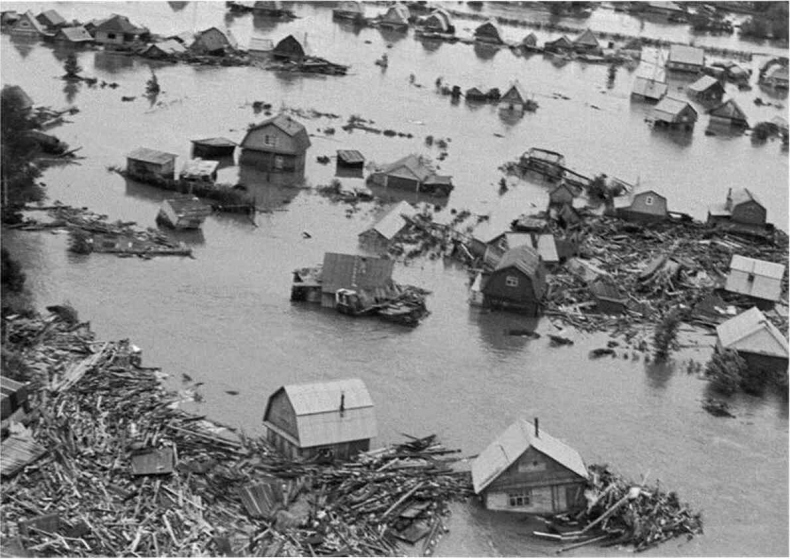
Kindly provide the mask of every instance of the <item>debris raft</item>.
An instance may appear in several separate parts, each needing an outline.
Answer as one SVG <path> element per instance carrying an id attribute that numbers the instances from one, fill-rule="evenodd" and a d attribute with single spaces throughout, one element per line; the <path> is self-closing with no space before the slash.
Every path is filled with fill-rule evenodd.
<path id="1" fill-rule="evenodd" d="M 31 412 L 20 426 L 44 452 L 3 480 L 1 528 L 5 538 L 23 551 L 52 556 L 141 556 L 398 555 L 399 540 L 416 542 L 427 537 L 426 550 L 436 543 L 447 501 L 471 494 L 469 476 L 451 469 L 453 451 L 446 449 L 432 436 L 369 452 L 345 463 L 295 462 L 274 453 L 265 441 L 238 435 L 231 429 L 178 409 L 178 403 L 195 396 L 196 382 L 178 393 L 165 390 L 160 371 L 139 366 L 138 350 L 126 341 L 97 343 L 85 324 L 72 324 L 59 315 L 4 318 L 6 348 L 22 355 L 26 378 L 32 381 Z"/>
<path id="2" fill-rule="evenodd" d="M 605 465 L 592 465 L 587 468 L 590 473 L 589 488 L 584 492 L 588 502 L 586 509 L 574 516 L 558 515 L 548 521 L 549 533 L 538 532 L 534 534 L 573 544 L 559 550 L 563 551 L 588 543 L 601 542 L 605 545 L 632 545 L 635 551 L 643 551 L 670 539 L 683 536 L 690 538 L 703 532 L 702 513 L 693 513 L 688 504 L 680 502 L 675 492 L 663 493 L 657 484 L 652 487 L 645 486 L 645 479 L 639 484 L 632 483 L 614 473 Z M 571 531 L 566 529 L 573 526 L 583 528 Z"/>

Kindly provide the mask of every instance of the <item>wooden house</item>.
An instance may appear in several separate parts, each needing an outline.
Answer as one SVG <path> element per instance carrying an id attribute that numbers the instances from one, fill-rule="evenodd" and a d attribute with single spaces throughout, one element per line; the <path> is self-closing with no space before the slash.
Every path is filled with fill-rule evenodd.
<path id="1" fill-rule="evenodd" d="M 483 265 L 491 269 L 495 269 L 501 259 L 508 250 L 521 246 L 533 246 L 533 240 L 530 233 L 506 231 L 508 232 L 502 232 L 488 239 L 483 249 L 482 258 Z M 472 246 L 470 252 L 474 255 L 479 253 L 479 246 Z M 481 235 L 477 234 L 472 238 L 479 240 Z"/>
<path id="2" fill-rule="evenodd" d="M 729 270 L 724 289 L 728 292 L 746 296 L 758 307 L 766 310 L 772 308 L 776 302 L 780 301 L 782 293 L 782 281 L 785 271 L 785 265 L 751 258 L 736 254 L 732 256 Z"/>
<path id="3" fill-rule="evenodd" d="M 235 51 L 238 47 L 238 43 L 230 30 L 223 31 L 216 27 L 211 27 L 196 34 L 194 42 L 189 46 L 189 50 L 198 54 L 221 55 L 229 51 Z"/>
<path id="4" fill-rule="evenodd" d="M 192 151 L 192 156 L 201 158 L 210 157 L 215 157 L 219 158 L 224 157 L 232 157 L 237 144 L 231 140 L 223 137 L 208 138 L 197 140 L 191 140 L 193 146 Z"/>
<path id="5" fill-rule="evenodd" d="M 181 230 L 199 229 L 202 225 L 206 218 L 212 211 L 211 207 L 202 202 L 195 196 L 171 199 L 167 199 L 163 201 L 156 219 L 157 223 L 165 225 L 174 229 Z"/>
<path id="6" fill-rule="evenodd" d="M 337 150 L 337 162 L 336 164 L 338 168 L 351 169 L 362 171 L 365 163 L 365 158 L 362 153 L 357 150 Z"/>
<path id="7" fill-rule="evenodd" d="M 540 430 L 538 419 L 533 423 L 520 419 L 510 426 L 479 454 L 472 464 L 472 479 L 474 491 L 482 500 L 486 509 L 537 514 L 555 514 L 569 512 L 583 508 L 586 503 L 584 492 L 588 479 L 587 469 L 579 453 L 561 441 Z"/>
<path id="8" fill-rule="evenodd" d="M 685 101 L 665 96 L 659 102 L 652 110 L 651 117 L 654 126 L 681 129 L 687 131 L 693 129 L 698 117 L 698 113 L 690 104 Z"/>
<path id="9" fill-rule="evenodd" d="M 710 76 L 706 75 L 688 86 L 687 89 L 690 96 L 699 101 L 704 102 L 720 102 L 725 93 L 725 88 L 722 82 Z"/>
<path id="10" fill-rule="evenodd" d="M 339 5 L 332 10 L 333 18 L 337 19 L 352 20 L 350 21 L 361 22 L 364 18 L 364 8 L 361 2 L 355 1 L 344 1 L 339 3 Z"/>
<path id="11" fill-rule="evenodd" d="M 292 35 L 289 35 L 276 44 L 272 52 L 273 57 L 277 59 L 285 59 L 295 61 L 300 61 L 304 59 L 306 55 L 304 48 L 300 42 Z"/>
<path id="12" fill-rule="evenodd" d="M 545 268 L 537 251 L 529 245 L 524 245 L 510 249 L 503 255 L 498 264 L 486 281 L 482 289 L 485 307 L 509 309 L 525 313 L 531 316 L 536 316 L 540 309 L 541 301 L 546 289 L 546 275 Z"/>
<path id="13" fill-rule="evenodd" d="M 305 127 L 285 114 L 281 114 L 270 118 L 248 129 L 247 133 L 241 143 L 241 152 L 240 163 L 246 165 L 252 165 L 268 171 L 303 171 L 305 163 L 305 153 L 311 144 Z"/>
<path id="14" fill-rule="evenodd" d="M 42 25 L 47 29 L 53 32 L 60 28 L 65 27 L 67 23 L 64 17 L 55 10 L 51 9 L 50 10 L 46 10 L 40 13 L 36 18 L 39 22 Z"/>
<path id="15" fill-rule="evenodd" d="M 177 155 L 152 149 L 140 147 L 127 155 L 127 171 L 133 178 L 137 177 L 144 178 L 152 176 L 170 179 L 174 179 L 175 167 L 175 163 Z"/>
<path id="16" fill-rule="evenodd" d="M 575 52 L 586 53 L 598 53 L 602 50 L 599 42 L 592 31 L 588 28 L 575 39 L 573 41 L 573 49 Z"/>
<path id="17" fill-rule="evenodd" d="M 643 76 L 638 76 L 635 80 L 631 94 L 631 98 L 653 102 L 657 102 L 666 95 L 668 88 L 668 84 L 662 79 L 655 79 Z"/>
<path id="18" fill-rule="evenodd" d="M 703 49 L 686 45 L 674 44 L 670 46 L 670 50 L 666 65 L 667 70 L 673 71 L 697 73 L 702 71 L 705 64 L 705 54 Z"/>
<path id="19" fill-rule="evenodd" d="M 602 314 L 613 315 L 619 315 L 624 313 L 626 309 L 626 305 L 628 301 L 628 297 L 623 293 L 613 284 L 611 280 L 602 277 L 592 282 L 589 287 L 590 291 L 594 298 L 596 305 L 596 311 Z"/>
<path id="20" fill-rule="evenodd" d="M 785 336 L 764 315 L 757 307 L 753 307 L 748 310 L 730 319 L 716 327 L 717 337 L 716 348 L 719 352 L 728 349 L 737 351 L 751 369 L 784 372 L 788 371 L 788 342 Z"/>
<path id="21" fill-rule="evenodd" d="M 501 37 L 499 29 L 493 21 L 490 20 L 485 22 L 476 28 L 474 34 L 475 40 L 482 42 L 496 44 L 503 44 L 504 42 Z"/>
<path id="22" fill-rule="evenodd" d="M 397 3 L 387 9 L 380 19 L 379 25 L 384 28 L 400 30 L 404 30 L 408 28 L 410 16 L 409 9 L 403 4 Z"/>
<path id="23" fill-rule="evenodd" d="M 559 38 L 552 41 L 548 41 L 544 43 L 544 50 L 547 52 L 557 53 L 570 52 L 574 50 L 574 44 L 565 34 Z"/>
<path id="24" fill-rule="evenodd" d="M 409 228 L 418 210 L 406 201 L 401 201 L 393 207 L 380 219 L 366 230 L 359 234 L 359 238 L 360 242 L 370 246 L 385 247 L 402 233 Z"/>
<path id="25" fill-rule="evenodd" d="M 34 15 L 32 11 L 29 10 L 24 13 L 19 15 L 19 17 L 11 28 L 11 34 L 21 36 L 38 37 L 47 36 L 48 34 L 46 29 Z"/>
<path id="26" fill-rule="evenodd" d="M 487 101 L 488 97 L 481 87 L 474 86 L 466 90 L 465 94 L 465 98 L 469 101 L 478 101 L 482 102 Z"/>
<path id="27" fill-rule="evenodd" d="M 709 111 L 711 125 L 722 125 L 740 128 L 749 128 L 747 116 L 733 98 L 729 100 L 714 108 Z"/>
<path id="28" fill-rule="evenodd" d="M 86 29 L 82 26 L 75 26 L 71 27 L 63 27 L 56 32 L 54 39 L 57 42 L 65 43 L 73 45 L 81 45 L 93 43 L 94 39 Z"/>
<path id="29" fill-rule="evenodd" d="M 341 380 L 282 386 L 269 397 L 263 418 L 263 422 L 267 429 L 267 440 L 281 453 L 290 459 L 327 458 L 348 459 L 359 453 L 370 449 L 371 442 L 378 434 L 373 402 L 363 381 L 359 379 Z"/>
<path id="30" fill-rule="evenodd" d="M 733 223 L 763 228 L 766 224 L 767 213 L 765 208 L 748 188 L 734 189 L 730 188 L 725 203 L 714 205 L 709 208 L 707 220 L 709 224 L 721 224 Z"/>
<path id="31" fill-rule="evenodd" d="M 422 24 L 425 29 L 434 32 L 451 34 L 456 31 L 449 14 L 446 10 L 440 8 L 435 10 L 423 20 Z"/>
<path id="32" fill-rule="evenodd" d="M 621 205 L 615 209 L 615 215 L 625 220 L 643 223 L 663 221 L 668 218 L 667 199 L 661 195 L 652 190 L 648 190 L 634 195 L 632 199 L 627 206 Z"/>
<path id="33" fill-rule="evenodd" d="M 186 53 L 187 49 L 182 43 L 174 39 L 169 39 L 164 41 L 150 44 L 140 51 L 140 54 L 148 58 L 157 59 L 162 59 Z"/>
<path id="34" fill-rule="evenodd" d="M 761 81 L 762 84 L 775 88 L 788 89 L 788 67 L 784 65 L 775 65 L 766 72 Z"/>
<path id="35" fill-rule="evenodd" d="M 523 112 L 527 102 L 527 93 L 518 81 L 515 81 L 505 92 L 500 98 L 498 107 L 500 111 L 506 111 Z"/>
<path id="36" fill-rule="evenodd" d="M 375 184 L 386 187 L 427 193 L 439 196 L 447 196 L 453 189 L 451 177 L 436 174 L 432 168 L 420 157 L 414 154 L 410 154 L 376 172 L 371 175 L 371 181 Z"/>
<path id="37" fill-rule="evenodd" d="M 127 46 L 137 42 L 140 38 L 147 30 L 132 24 L 126 16 L 116 14 L 105 20 L 96 27 L 94 36 L 97 43 L 105 45 L 118 46 Z"/>
<path id="38" fill-rule="evenodd" d="M 335 253 L 325 253 L 321 273 L 321 306 L 328 308 L 335 308 L 337 291 L 341 289 L 353 290 L 364 300 L 386 299 L 394 294 L 395 288 L 392 276 L 394 262 L 390 259 Z"/>

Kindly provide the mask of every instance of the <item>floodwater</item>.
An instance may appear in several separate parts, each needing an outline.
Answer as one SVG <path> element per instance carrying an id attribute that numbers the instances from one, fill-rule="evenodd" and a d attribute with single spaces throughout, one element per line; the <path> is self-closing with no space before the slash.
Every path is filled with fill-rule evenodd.
<path id="1" fill-rule="evenodd" d="M 315 160 L 338 149 L 358 149 L 371 161 L 388 162 L 414 151 L 438 157 L 438 148 L 424 146 L 425 135 L 451 139 L 441 169 L 454 177 L 456 191 L 437 211 L 468 209 L 501 224 L 547 203 L 546 186 L 513 180 L 506 195 L 498 196 L 499 167 L 534 145 L 563 152 L 568 165 L 588 174 L 604 172 L 666 194 L 671 208 L 704 218 L 708 204 L 723 200 L 729 188 L 748 186 L 768 207 L 769 219 L 785 229 L 788 218 L 788 159 L 776 141 L 755 147 L 747 136 L 705 136 L 706 114 L 689 137 L 653 132 L 644 121 L 649 107 L 628 100 L 635 73 L 620 67 L 613 88 L 607 88 L 607 67 L 572 62 L 558 68 L 543 56 L 519 57 L 507 50 L 487 51 L 460 44 L 420 43 L 411 36 L 333 24 L 328 6 L 295 4 L 299 19 L 285 24 L 251 16 L 227 17 L 223 3 L 190 3 L 176 10 L 166 3 L 22 4 L 22 9 L 56 8 L 67 18 L 89 19 L 119 12 L 163 35 L 226 24 L 244 46 L 252 35 L 278 40 L 292 32 L 320 56 L 352 66 L 346 77 L 309 77 L 279 74 L 255 67 L 215 68 L 151 64 L 137 59 L 93 51 L 78 53 L 85 75 L 120 84 L 116 90 L 79 86 L 70 92 L 59 79 L 66 52 L 1 36 L 3 83 L 20 84 L 38 104 L 61 107 L 73 102 L 81 110 L 53 132 L 86 157 L 76 164 L 49 169 L 44 176 L 50 198 L 151 227 L 164 193 L 108 173 L 107 166 L 124 164 L 124 154 L 141 145 L 188 157 L 191 139 L 218 135 L 240 140 L 247 125 L 265 117 L 253 114 L 252 101 L 338 114 L 341 118 L 302 118 L 312 138 L 304 177 L 270 177 L 229 165 L 220 170 L 220 179 L 247 183 L 269 212 L 258 215 L 255 226 L 244 217 L 211 216 L 200 233 L 181 237 L 194 247 L 195 259 L 163 258 L 148 261 L 67 254 L 65 234 L 7 232 L 3 239 L 25 263 L 36 306 L 70 301 L 103 339 L 129 338 L 144 350 L 144 362 L 171 373 L 171 387 L 181 389 L 183 373 L 204 384 L 194 410 L 258 434 L 266 397 L 283 383 L 362 377 L 376 402 L 381 444 L 412 435 L 438 434 L 445 444 L 474 456 L 517 417 L 539 417 L 543 428 L 577 448 L 588 463 L 605 462 L 635 480 L 646 474 L 705 513 L 705 536 L 666 543 L 648 554 L 678 556 L 788 555 L 788 398 L 736 396 L 731 403 L 737 419 L 714 418 L 700 408 L 707 384 L 685 371 L 690 360 L 706 362 L 714 338 L 684 331 L 685 347 L 671 367 L 656 367 L 628 348 L 618 348 L 618 357 L 589 360 L 587 352 L 606 343 L 607 336 L 569 332 L 576 345 L 552 349 L 545 334 L 556 331 L 549 319 L 540 320 L 536 341 L 506 335 L 507 329 L 531 326 L 524 318 L 508 313 L 484 313 L 467 305 L 467 272 L 451 262 L 425 260 L 396 266 L 395 280 L 429 288 L 431 316 L 415 330 L 289 303 L 291 269 L 320 262 L 325 251 L 356 252 L 358 235 L 376 216 L 376 206 L 362 203 L 355 213 L 308 188 L 330 181 L 335 170 Z M 453 556 L 553 554 L 554 548 L 533 540 L 521 519 L 489 513 L 472 503 L 458 507 L 438 553 Z M 517 120 L 500 118 L 494 107 L 455 105 L 434 91 L 437 77 L 450 84 L 506 88 L 517 77 L 541 107 Z M 784 108 L 755 106 L 754 97 L 785 104 L 758 87 L 744 93 L 727 86 L 754 123 L 786 112 Z M 658 23 L 632 29 L 634 18 L 610 11 L 593 14 L 588 23 L 622 21 L 626 32 L 689 33 Z M 352 113 L 373 120 L 378 127 L 413 134 L 411 139 L 340 130 Z M 142 96 L 152 67 L 164 91 L 153 106 Z M 627 555 L 626 550 L 581 548 L 570 555 Z M 773 54 L 772 48 L 719 37 L 743 48 Z M 504 28 L 506 37 L 519 40 L 525 28 Z M 391 64 L 385 71 L 373 63 L 386 51 Z M 476 23 L 458 21 L 459 33 L 469 33 Z M 331 137 L 318 131 L 331 126 L 338 131 Z"/>

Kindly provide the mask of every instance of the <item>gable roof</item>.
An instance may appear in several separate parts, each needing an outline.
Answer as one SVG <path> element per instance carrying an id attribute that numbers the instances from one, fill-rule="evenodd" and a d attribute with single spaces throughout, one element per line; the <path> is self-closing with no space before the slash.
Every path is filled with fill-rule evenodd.
<path id="1" fill-rule="evenodd" d="M 295 54 L 298 56 L 305 56 L 305 50 L 302 44 L 292 35 L 288 35 L 283 39 L 278 42 L 274 48 L 274 54 L 288 55 Z"/>
<path id="2" fill-rule="evenodd" d="M 410 154 L 385 167 L 382 172 L 386 174 L 389 174 L 399 169 L 404 167 L 421 182 L 433 174 L 433 170 L 426 165 L 416 154 Z"/>
<path id="3" fill-rule="evenodd" d="M 588 28 L 582 33 L 573 41 L 575 45 L 580 45 L 598 47 L 599 43 L 593 32 Z"/>
<path id="4" fill-rule="evenodd" d="M 526 35 L 522 41 L 522 45 L 533 46 L 537 45 L 537 36 L 532 32 L 530 32 L 527 36 Z"/>
<path id="5" fill-rule="evenodd" d="M 764 315 L 757 307 L 753 307 L 748 310 L 730 319 L 716 327 L 717 335 L 721 346 L 725 348 L 778 357 L 788 358 L 788 341 L 781 333 Z M 758 335 L 765 332 L 762 337 Z"/>
<path id="6" fill-rule="evenodd" d="M 305 448 L 320 445 L 374 438 L 377 434 L 377 429 L 372 400 L 362 379 L 345 379 L 341 380 L 282 386 L 269 397 L 264 419 L 268 418 L 270 404 L 281 393 L 285 393 L 295 412 L 299 445 Z M 344 412 L 340 413 L 341 399 Z"/>
<path id="7" fill-rule="evenodd" d="M 387 212 L 381 219 L 368 229 L 376 231 L 386 239 L 390 240 L 394 237 L 408 224 L 408 220 L 412 218 L 416 215 L 417 211 L 412 205 L 405 201 L 401 201 Z"/>
<path id="8" fill-rule="evenodd" d="M 510 92 L 514 91 L 522 101 L 526 101 L 527 97 L 527 94 L 522 85 L 517 80 L 512 83 L 512 85 L 502 94 L 501 99 L 507 97 Z"/>
<path id="9" fill-rule="evenodd" d="M 74 27 L 67 27 L 60 29 L 55 38 L 57 38 L 62 36 L 71 42 L 89 42 L 95 40 L 83 26 L 76 26 Z"/>
<path id="10" fill-rule="evenodd" d="M 492 20 L 488 20 L 477 27 L 475 31 L 475 36 L 482 34 L 495 36 L 500 39 L 500 34 L 499 29 L 496 25 Z"/>
<path id="11" fill-rule="evenodd" d="M 157 48 L 162 52 L 167 55 L 181 54 L 186 52 L 186 48 L 183 43 L 175 39 L 169 39 L 161 42 L 150 44 L 143 50 L 143 54 L 150 52 L 153 48 Z"/>
<path id="12" fill-rule="evenodd" d="M 670 51 L 668 61 L 676 63 L 702 66 L 704 63 L 704 58 L 705 54 L 703 49 L 686 45 L 674 44 L 670 46 Z"/>
<path id="13" fill-rule="evenodd" d="M 496 270 L 512 267 L 514 267 L 530 277 L 534 276 L 541 264 L 540 256 L 536 250 L 530 246 L 526 245 L 522 245 L 510 249 L 505 253 L 496 268 Z"/>
<path id="14" fill-rule="evenodd" d="M 452 24 L 451 18 L 448 12 L 441 8 L 439 8 L 434 10 L 427 18 L 434 17 L 438 19 L 442 22 L 442 28 L 449 28 Z"/>
<path id="15" fill-rule="evenodd" d="M 230 47 L 237 48 L 237 42 L 234 36 L 230 30 L 223 31 L 223 30 L 215 26 L 206 29 L 202 31 L 197 32 L 195 36 L 195 41 L 193 45 L 198 43 L 204 36 L 208 36 L 209 33 L 213 31 L 221 36 Z"/>
<path id="16" fill-rule="evenodd" d="M 678 115 L 688 107 L 693 111 L 696 116 L 696 111 L 688 102 L 667 96 L 665 95 L 653 109 L 653 113 L 664 113 L 673 117 Z"/>
<path id="17" fill-rule="evenodd" d="M 472 464 L 472 477 L 474 490 L 477 495 L 491 484 L 527 450 L 531 447 L 543 454 L 556 461 L 569 470 L 583 478 L 587 479 L 588 473 L 583 460 L 577 451 L 542 430 L 535 437 L 535 429 L 533 424 L 523 419 L 519 419 L 511 425 L 492 442 L 488 447 L 481 452 Z"/>
<path id="18" fill-rule="evenodd" d="M 552 41 L 548 41 L 544 43 L 544 47 L 553 47 L 562 46 L 566 48 L 572 48 L 573 43 L 565 34 L 559 38 Z"/>
<path id="19" fill-rule="evenodd" d="M 635 79 L 632 93 L 651 99 L 661 99 L 667 92 L 668 88 L 668 84 L 665 82 L 646 77 L 640 76 Z"/>
<path id="20" fill-rule="evenodd" d="M 754 202 L 763 207 L 765 207 L 748 188 L 739 188 L 735 189 L 730 189 L 728 193 L 727 204 L 729 210 L 743 203 L 750 202 Z"/>
<path id="21" fill-rule="evenodd" d="M 340 288 L 355 289 L 371 289 L 389 286 L 392 282 L 391 278 L 394 262 L 388 259 L 327 252 L 324 257 L 321 275 L 322 279 L 322 293 L 334 293 Z"/>
<path id="22" fill-rule="evenodd" d="M 164 164 L 174 160 L 177 156 L 177 155 L 152 149 L 148 148 L 140 147 L 127 155 L 126 158 L 149 163 L 160 164 Z"/>
<path id="23" fill-rule="evenodd" d="M 651 195 L 660 199 L 666 202 L 667 198 L 653 190 L 645 190 L 647 191 L 642 191 L 633 195 L 632 201 L 642 197 L 649 196 Z"/>
<path id="24" fill-rule="evenodd" d="M 708 90 L 713 87 L 718 85 L 723 91 L 725 87 L 716 79 L 709 75 L 705 75 L 693 83 L 688 86 L 689 90 L 696 93 L 701 93 Z"/>
<path id="25" fill-rule="evenodd" d="M 265 120 L 249 129 L 247 135 L 251 132 L 262 128 L 266 126 L 273 125 L 294 139 L 297 145 L 297 150 L 306 150 L 311 144 L 310 139 L 304 126 L 284 113 L 282 113 Z M 242 145 L 245 143 L 242 140 Z"/>
<path id="26" fill-rule="evenodd" d="M 145 29 L 138 27 L 131 23 L 128 17 L 114 13 L 111 17 L 105 20 L 96 27 L 96 31 L 109 32 L 115 32 L 135 34 L 141 34 Z"/>
<path id="27" fill-rule="evenodd" d="M 709 114 L 712 116 L 734 120 L 738 120 L 747 121 L 747 116 L 733 99 L 730 99 L 720 105 L 710 110 Z"/>
<path id="28" fill-rule="evenodd" d="M 402 4 L 398 3 L 387 9 L 383 16 L 384 19 L 391 22 L 400 22 L 407 23 L 410 16 L 410 13 L 408 7 Z"/>
<path id="29" fill-rule="evenodd" d="M 38 17 L 38 20 L 45 25 L 54 26 L 62 25 L 66 23 L 65 18 L 59 14 L 56 10 L 52 9 L 41 12 Z"/>
<path id="30" fill-rule="evenodd" d="M 32 11 L 28 10 L 23 14 L 21 14 L 18 20 L 14 24 L 14 28 L 21 27 L 20 24 L 23 20 L 28 21 L 33 28 L 39 33 L 43 35 L 47 34 L 46 30 L 39 20 L 35 17 Z"/>

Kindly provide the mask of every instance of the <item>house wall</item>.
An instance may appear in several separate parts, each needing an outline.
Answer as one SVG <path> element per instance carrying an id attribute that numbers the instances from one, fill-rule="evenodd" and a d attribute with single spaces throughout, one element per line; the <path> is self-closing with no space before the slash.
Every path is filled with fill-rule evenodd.
<path id="1" fill-rule="evenodd" d="M 714 115 L 710 115 L 709 123 L 712 125 L 729 126 L 741 126 L 745 124 L 743 120 L 737 120 L 726 117 L 723 117 Z"/>
<path id="2" fill-rule="evenodd" d="M 264 421 L 268 421 L 288 434 L 299 440 L 299 436 L 295 411 L 285 391 L 281 390 L 271 399 L 268 405 Z M 274 431 L 269 429 L 270 433 Z"/>
<path id="3" fill-rule="evenodd" d="M 359 242 L 370 248 L 376 249 L 385 248 L 389 245 L 389 241 L 375 229 L 369 229 L 358 234 Z"/>
<path id="4" fill-rule="evenodd" d="M 293 154 L 297 154 L 298 150 L 295 139 L 271 123 L 263 127 L 250 131 L 244 139 L 242 145 L 245 150 L 253 150 L 266 151 L 275 150 L 280 153 Z"/>
<path id="5" fill-rule="evenodd" d="M 158 164 L 130 159 L 127 159 L 127 171 L 133 174 L 142 175 L 149 175 L 151 174 L 171 179 L 174 178 L 175 166 L 175 161 L 172 160 L 164 164 Z"/>
<path id="6" fill-rule="evenodd" d="M 562 484 L 520 489 L 513 489 L 509 491 L 484 491 L 484 504 L 487 509 L 494 510 L 537 514 L 560 513 L 577 509 L 584 504 L 583 492 L 585 483 L 575 483 L 573 484 Z M 522 503 L 525 496 L 529 498 L 529 504 L 518 505 L 514 506 L 510 496 L 521 495 Z"/>
<path id="7" fill-rule="evenodd" d="M 499 308 L 519 310 L 533 316 L 538 314 L 539 302 L 534 298 L 533 291 L 532 279 L 519 270 L 513 267 L 494 271 L 487 282 L 484 293 L 484 304 L 493 308 Z M 508 278 L 515 278 L 517 283 L 514 287 L 507 285 Z"/>
<path id="8" fill-rule="evenodd" d="M 106 44 L 122 45 L 125 44 L 125 38 L 123 33 L 119 32 L 109 32 L 101 30 L 96 30 L 95 40 L 97 43 Z"/>
<path id="9" fill-rule="evenodd" d="M 19 19 L 14 25 L 12 29 L 12 33 L 17 34 L 21 34 L 40 35 L 39 31 L 30 20 L 26 14 L 22 14 Z"/>
<path id="10" fill-rule="evenodd" d="M 759 225 L 764 225 L 766 222 L 766 209 L 756 201 L 746 201 L 732 208 L 731 215 L 731 220 L 741 223 Z"/>
<path id="11" fill-rule="evenodd" d="M 731 269 L 727 277 L 725 287 L 727 291 L 751 296 L 757 299 L 764 299 L 770 296 L 769 294 L 775 294 L 778 298 L 781 293 L 781 280 L 754 274 L 752 280 L 749 279 L 750 274 L 741 270 Z M 759 294 L 759 298 L 754 296 Z M 773 306 L 772 301 L 769 305 Z M 757 306 L 761 308 L 759 304 Z"/>
<path id="12" fill-rule="evenodd" d="M 702 66 L 695 64 L 688 64 L 670 60 L 666 64 L 666 68 L 670 70 L 678 71 L 691 72 L 698 72 L 702 70 Z"/>
<path id="13" fill-rule="evenodd" d="M 414 177 L 405 176 L 397 170 L 385 175 L 384 186 L 404 190 L 419 191 L 420 182 Z"/>
<path id="14" fill-rule="evenodd" d="M 370 439 L 360 439 L 362 440 L 351 441 L 329 445 L 323 445 L 300 449 L 298 452 L 299 456 L 304 459 L 313 457 L 325 453 L 329 453 L 334 459 L 348 459 L 354 456 L 360 452 L 367 452 L 370 448 Z"/>
<path id="15" fill-rule="evenodd" d="M 304 169 L 305 159 L 305 154 L 296 155 L 280 154 L 266 151 L 247 149 L 242 149 L 239 161 L 240 165 L 248 165 L 253 166 L 265 171 L 282 172 L 287 172 L 300 171 Z"/>
<path id="16" fill-rule="evenodd" d="M 663 197 L 650 193 L 642 193 L 635 196 L 630 207 L 630 211 L 648 214 L 659 217 L 665 217 L 667 213 L 667 201 Z"/>

